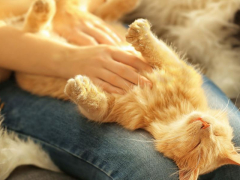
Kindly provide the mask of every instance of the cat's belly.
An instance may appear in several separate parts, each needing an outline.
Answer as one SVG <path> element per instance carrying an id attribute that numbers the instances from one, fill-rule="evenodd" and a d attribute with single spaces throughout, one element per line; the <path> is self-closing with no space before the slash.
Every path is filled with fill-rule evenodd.
<path id="1" fill-rule="evenodd" d="M 184 84 L 178 79 L 163 71 L 164 70 L 155 69 L 152 73 L 144 74 L 148 79 L 152 81 L 153 87 L 151 88 L 147 86 L 143 87 L 136 86 L 124 95 L 115 95 L 115 104 L 108 118 L 112 119 L 126 128 L 132 130 L 141 128 L 145 129 L 147 127 L 153 122 L 157 120 L 164 124 L 168 124 L 174 121 L 178 117 L 184 114 L 188 114 L 197 109 L 203 109 L 207 107 L 207 103 L 204 94 L 203 90 L 197 86 L 196 87 L 188 88 L 189 84 Z"/>
<path id="2" fill-rule="evenodd" d="M 44 96 L 49 96 L 60 99 L 66 100 L 70 99 L 65 95 L 64 90 L 65 86 L 67 82 L 67 79 L 51 77 L 45 76 L 35 75 L 24 73 L 17 72 L 15 76 L 18 84 L 21 88 L 27 91 L 37 95 Z"/>

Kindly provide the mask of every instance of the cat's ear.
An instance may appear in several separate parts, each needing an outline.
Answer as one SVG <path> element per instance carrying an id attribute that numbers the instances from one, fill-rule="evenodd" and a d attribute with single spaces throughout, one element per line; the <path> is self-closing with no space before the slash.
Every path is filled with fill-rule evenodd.
<path id="1" fill-rule="evenodd" d="M 197 180 L 199 175 L 199 168 L 197 168 L 193 170 L 180 170 L 179 175 L 179 180 Z"/>
<path id="2" fill-rule="evenodd" d="M 227 158 L 224 158 L 223 163 L 223 164 L 227 164 L 238 165 L 240 166 L 240 154 L 236 153 L 238 152 L 234 152 L 230 154 L 229 154 Z"/>

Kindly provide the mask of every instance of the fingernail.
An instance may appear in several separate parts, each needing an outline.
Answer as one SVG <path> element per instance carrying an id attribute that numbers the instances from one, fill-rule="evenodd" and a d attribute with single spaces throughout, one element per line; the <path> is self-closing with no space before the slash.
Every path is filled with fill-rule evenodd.
<path id="1" fill-rule="evenodd" d="M 148 68 L 147 72 L 151 73 L 153 70 L 153 68 L 151 67 L 149 68 Z"/>

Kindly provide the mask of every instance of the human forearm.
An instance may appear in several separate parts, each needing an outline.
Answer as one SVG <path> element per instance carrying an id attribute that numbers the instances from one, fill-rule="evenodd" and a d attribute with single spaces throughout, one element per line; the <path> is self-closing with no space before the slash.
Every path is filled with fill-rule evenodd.
<path id="1" fill-rule="evenodd" d="M 52 76 L 65 76 L 57 68 L 61 67 L 61 63 L 66 59 L 68 59 L 69 54 L 72 48 L 64 44 L 55 42 L 32 34 L 25 33 L 12 27 L 6 26 L 2 25 L 4 26 L 0 26 L 0 67 L 12 70 L 35 74 L 45 75 Z"/>
<path id="2" fill-rule="evenodd" d="M 30 5 L 34 0 L 0 0 L 0 19 L 5 18 L 9 16 L 18 15 L 22 14 L 26 12 Z"/>
<path id="3" fill-rule="evenodd" d="M 121 49 L 116 47 L 107 45 L 87 46 L 74 46 L 66 43 L 56 42 L 50 39 L 42 38 L 35 34 L 25 33 L 12 27 L 4 26 L 4 25 L 0 27 L 0 67 L 12 70 L 33 74 L 60 77 L 67 79 L 79 74 L 88 76 L 93 82 L 101 87 L 108 92 L 113 93 L 123 93 L 123 90 L 127 90 L 135 84 L 149 84 L 151 87 L 151 82 L 137 72 L 145 71 L 147 70 L 151 71 L 151 67 L 145 63 L 136 56 Z"/>

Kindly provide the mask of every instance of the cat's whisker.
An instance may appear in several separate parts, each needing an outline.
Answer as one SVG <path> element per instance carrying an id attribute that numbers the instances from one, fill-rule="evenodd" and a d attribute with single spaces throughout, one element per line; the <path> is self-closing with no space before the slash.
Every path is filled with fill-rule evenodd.
<path id="1" fill-rule="evenodd" d="M 214 117 L 221 118 L 223 114 L 227 112 L 228 111 L 224 111 L 221 110 L 217 113 L 219 114 L 214 115 L 216 116 Z"/>
<path id="2" fill-rule="evenodd" d="M 240 111 L 240 109 L 235 107 L 236 106 L 232 106 L 232 108 L 225 111 L 225 114 L 227 112 L 229 114 L 234 114 L 239 111 Z M 235 108 L 236 108 L 236 109 L 235 110 Z"/>
<path id="3" fill-rule="evenodd" d="M 195 138 L 193 138 L 191 142 L 187 145 L 187 148 L 191 148 L 191 146 L 195 140 Z M 180 140 L 176 139 L 176 141 L 164 142 L 166 144 L 172 144 L 177 143 L 175 142 Z M 175 150 L 179 148 L 177 147 L 173 148 L 170 149 Z M 183 142 L 188 142 L 188 140 L 184 140 L 186 141 L 180 141 Z M 156 140 L 155 142 L 157 142 Z M 161 140 L 160 139 L 160 141 L 161 141 Z"/>
<path id="4" fill-rule="evenodd" d="M 148 138 L 149 137 L 143 134 L 140 134 L 140 136 L 144 138 Z"/>
<path id="5" fill-rule="evenodd" d="M 234 107 L 231 109 L 227 109 L 223 111 L 222 110 L 216 115 L 215 116 L 215 117 L 220 118 L 225 114 L 227 113 L 227 114 L 231 113 L 234 109 Z"/>
<path id="6" fill-rule="evenodd" d="M 229 113 L 233 112 L 231 111 L 234 110 L 235 106 L 236 107 L 236 111 L 232 113 L 235 113 L 239 111 L 240 111 L 240 108 L 237 108 L 236 104 L 237 102 L 238 96 L 239 98 L 240 93 L 239 93 L 236 100 L 235 101 L 234 105 L 236 105 L 231 108 L 233 109 L 231 110 L 227 113 L 231 114 Z"/>
<path id="7" fill-rule="evenodd" d="M 232 108 L 228 110 L 229 115 L 231 113 L 234 113 L 240 110 L 237 108 L 235 111 L 235 106 L 232 107 Z M 233 112 L 233 111 L 234 111 L 235 112 Z"/>
<path id="8" fill-rule="evenodd" d="M 240 147 L 235 147 L 235 149 L 239 154 L 240 151 Z"/>
<path id="9" fill-rule="evenodd" d="M 230 101 L 230 99 L 228 99 L 228 103 L 227 104 L 220 112 L 216 114 L 216 118 L 217 117 L 220 115 L 220 116 L 225 113 L 229 105 Z"/>
<path id="10" fill-rule="evenodd" d="M 235 112 L 233 107 L 232 110 L 229 111 L 229 113 L 233 113 L 234 114 L 240 111 L 240 109 L 238 108 L 236 108 Z"/>
<path id="11" fill-rule="evenodd" d="M 121 139 L 132 141 L 139 142 L 150 143 L 152 143 L 156 140 L 148 140 L 150 141 L 146 140 L 133 139 L 123 138 L 118 138 Z"/>
<path id="12" fill-rule="evenodd" d="M 180 170 L 175 170 L 177 171 L 173 173 L 169 176 L 171 177 L 177 175 L 179 175 Z"/>
<path id="13" fill-rule="evenodd" d="M 180 141 L 179 138 L 183 136 L 182 134 L 168 138 L 164 138 L 165 141 L 170 141 L 173 142 Z M 155 140 L 155 142 L 159 142 L 162 140 Z M 185 142 L 188 140 L 184 141 L 182 139 L 181 142 Z M 168 143 L 169 143 L 170 142 L 168 142 Z"/>
<path id="14" fill-rule="evenodd" d="M 201 156 L 201 151 L 199 149 L 199 154 L 197 164 L 196 163 L 196 168 L 194 169 L 198 168 L 200 162 Z"/>
<path id="15" fill-rule="evenodd" d="M 239 99 L 240 92 L 239 92 L 235 100 L 234 105 L 236 106 L 237 101 L 238 103 L 238 97 Z"/>
<path id="16" fill-rule="evenodd" d="M 189 143 L 186 147 L 190 149 L 189 153 L 190 152 L 194 150 L 200 145 L 201 141 L 196 144 L 194 148 L 192 148 L 192 143 L 193 145 L 196 140 L 195 137 L 197 136 L 195 135 L 192 139 L 191 143 Z"/>

